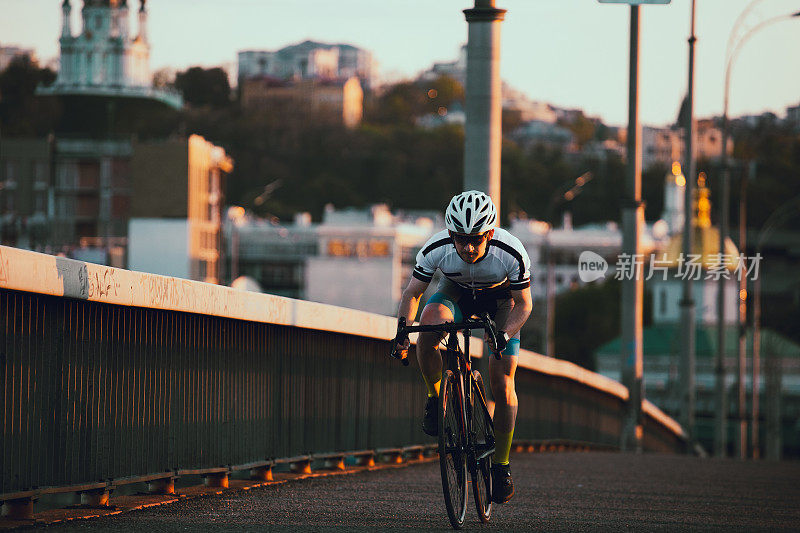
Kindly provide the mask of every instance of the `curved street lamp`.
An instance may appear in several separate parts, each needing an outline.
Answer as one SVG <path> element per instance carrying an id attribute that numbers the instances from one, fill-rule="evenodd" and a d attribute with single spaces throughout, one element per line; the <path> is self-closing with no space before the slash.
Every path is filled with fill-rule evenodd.
<path id="1" fill-rule="evenodd" d="M 767 369 L 772 371 L 767 376 L 767 428 L 766 459 L 779 460 L 781 455 L 780 446 L 780 378 L 774 375 L 776 368 L 782 368 L 774 361 L 775 353 L 769 353 L 769 359 Z M 761 339 L 761 273 L 754 278 L 753 351 L 752 408 L 753 412 L 752 442 L 755 459 L 759 446 L 759 374 Z M 796 196 L 782 205 L 767 219 L 758 235 L 755 251 L 755 257 L 759 258 L 763 245 L 770 234 L 776 229 L 800 212 L 800 196 Z M 776 387 L 776 377 L 778 382 Z"/>
<path id="2" fill-rule="evenodd" d="M 728 43 L 725 74 L 722 129 L 722 149 L 720 161 L 723 171 L 723 184 L 722 199 L 720 203 L 720 217 L 719 248 L 720 253 L 724 252 L 725 239 L 729 232 L 730 172 L 727 155 L 728 133 L 728 116 L 731 70 L 738 53 L 750 37 L 765 27 L 784 20 L 800 17 L 800 11 L 770 18 L 755 25 L 745 33 L 736 41 L 735 35 L 741 24 L 756 4 L 764 0 L 756 0 L 745 9 L 737 20 Z M 715 428 L 715 451 L 718 456 L 725 454 L 726 444 L 726 419 L 727 405 L 725 385 L 725 321 L 724 288 L 725 279 L 721 276 L 718 281 L 717 304 L 717 318 L 718 322 L 717 341 L 718 347 L 716 363 L 716 390 L 717 412 Z M 743 354 L 740 349 L 739 358 L 739 427 L 737 445 L 738 456 L 743 457 L 746 452 L 744 420 L 744 376 L 745 364 L 742 360 Z"/>
<path id="3" fill-rule="evenodd" d="M 573 181 L 569 181 L 562 185 L 551 197 L 547 210 L 547 217 L 548 225 L 544 238 L 543 261 L 546 266 L 545 297 L 545 312 L 544 333 L 542 341 L 542 353 L 554 358 L 555 285 L 554 263 L 551 252 L 550 235 L 553 226 L 552 219 L 556 207 L 563 202 L 569 202 L 582 192 L 584 186 L 593 179 L 593 175 L 590 171 L 584 173 Z"/>

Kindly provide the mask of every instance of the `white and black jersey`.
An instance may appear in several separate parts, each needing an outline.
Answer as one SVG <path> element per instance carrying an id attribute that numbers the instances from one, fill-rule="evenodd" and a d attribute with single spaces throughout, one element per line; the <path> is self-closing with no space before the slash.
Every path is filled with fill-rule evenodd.
<path id="1" fill-rule="evenodd" d="M 461 259 L 447 230 L 436 233 L 428 240 L 417 255 L 413 276 L 426 283 L 431 281 L 437 268 L 446 278 L 464 288 L 479 290 L 495 287 L 506 282 L 511 290 L 521 290 L 529 287 L 531 282 L 530 259 L 520 240 L 502 228 L 495 228 L 493 237 L 489 242 L 484 256 L 474 263 L 468 263 Z"/>

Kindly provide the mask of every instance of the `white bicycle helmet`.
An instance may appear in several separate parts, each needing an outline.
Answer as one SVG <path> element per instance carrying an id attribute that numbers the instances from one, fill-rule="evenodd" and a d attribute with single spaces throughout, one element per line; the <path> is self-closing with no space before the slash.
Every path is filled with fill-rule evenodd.
<path id="1" fill-rule="evenodd" d="M 497 211 L 490 197 L 483 192 L 471 190 L 459 194 L 453 197 L 448 206 L 445 213 L 445 220 L 447 228 L 451 231 L 462 234 L 479 234 L 487 231 L 494 227 L 497 217 Z"/>

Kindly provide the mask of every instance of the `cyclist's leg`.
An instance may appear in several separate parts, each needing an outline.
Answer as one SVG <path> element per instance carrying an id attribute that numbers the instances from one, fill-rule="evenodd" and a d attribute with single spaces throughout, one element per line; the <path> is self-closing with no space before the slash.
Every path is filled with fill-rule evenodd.
<path id="1" fill-rule="evenodd" d="M 496 450 L 493 459 L 493 463 L 507 464 L 512 441 L 518 404 L 514 381 L 519 350 L 520 336 L 518 331 L 509 341 L 508 345 L 502 353 L 503 357 L 499 361 L 492 357 L 489 361 L 490 384 L 495 402 L 493 419 L 494 423 L 496 443 Z M 514 306 L 513 299 L 497 300 L 497 311 L 494 317 L 499 329 L 502 330 L 509 313 Z"/>
<path id="2" fill-rule="evenodd" d="M 437 395 L 442 372 L 442 362 L 438 347 L 443 335 L 439 333 L 420 333 L 417 343 L 417 356 L 421 371 L 427 387 L 429 397 Z M 458 306 L 455 302 L 458 290 L 457 286 L 445 279 L 440 284 L 437 291 L 428 301 L 421 315 L 420 324 L 425 325 L 440 324 L 449 321 L 461 321 L 461 313 Z"/>
<path id="3" fill-rule="evenodd" d="M 515 334 L 515 338 L 510 339 L 501 359 L 489 358 L 490 382 L 495 402 L 495 406 L 493 419 L 495 431 L 495 452 L 492 458 L 492 501 L 499 504 L 507 502 L 513 497 L 515 491 L 509 463 L 509 457 L 518 405 L 514 379 L 517 366 L 519 347 L 519 335 Z M 506 302 L 498 302 L 499 308 L 495 320 L 501 330 L 504 326 L 507 315 L 513 306 L 513 299 Z"/>

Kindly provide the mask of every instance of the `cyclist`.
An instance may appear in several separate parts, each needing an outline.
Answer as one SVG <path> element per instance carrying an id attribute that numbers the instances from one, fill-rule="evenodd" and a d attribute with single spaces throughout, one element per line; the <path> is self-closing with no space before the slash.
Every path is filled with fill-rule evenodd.
<path id="1" fill-rule="evenodd" d="M 498 326 L 498 349 L 504 356 L 499 360 L 489 358 L 489 381 L 495 401 L 494 422 L 496 449 L 492 460 L 493 502 L 506 503 L 514 495 L 514 488 L 509 465 L 509 456 L 518 404 L 514 380 L 520 341 L 519 331 L 531 313 L 532 303 L 530 288 L 530 261 L 526 251 L 518 239 L 502 228 L 496 228 L 497 212 L 491 198 L 482 192 L 472 190 L 461 193 L 452 198 L 445 212 L 446 229 L 433 235 L 417 255 L 412 277 L 402 295 L 397 318 L 405 317 L 409 324 L 415 319 L 421 297 L 438 268 L 443 275 L 436 292 L 427 302 L 420 319 L 421 324 L 426 325 L 457 321 L 488 311 Z M 438 434 L 437 401 L 442 373 L 442 360 L 437 347 L 443 337 L 438 333 L 420 333 L 417 343 L 417 357 L 428 392 L 422 426 L 424 433 L 433 436 Z M 396 350 L 407 352 L 410 343 L 407 338 Z"/>

